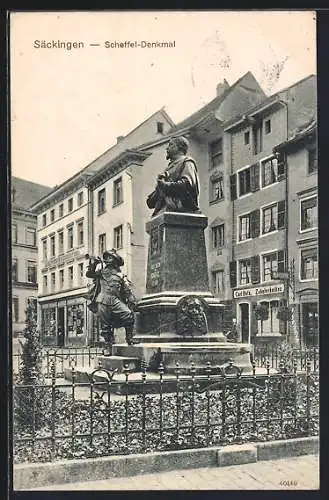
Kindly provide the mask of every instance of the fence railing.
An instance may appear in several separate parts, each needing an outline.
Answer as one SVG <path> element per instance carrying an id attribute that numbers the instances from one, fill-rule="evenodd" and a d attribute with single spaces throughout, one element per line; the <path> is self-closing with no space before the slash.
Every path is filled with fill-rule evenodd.
<path id="1" fill-rule="evenodd" d="M 74 362 L 72 362 L 72 383 L 62 384 L 56 376 L 56 364 L 52 366 L 51 380 L 47 383 L 14 386 L 14 462 L 50 461 L 55 459 L 103 456 L 117 454 L 142 453 L 158 450 L 172 450 L 249 442 L 318 435 L 319 397 L 318 391 L 319 377 L 308 361 L 305 372 L 287 372 L 281 364 L 279 373 L 271 374 L 268 363 L 266 375 L 257 375 L 255 362 L 252 375 L 243 375 L 240 369 L 231 363 L 213 374 L 210 366 L 206 375 L 197 375 L 193 364 L 188 374 L 181 374 L 179 365 L 172 376 L 170 393 L 165 389 L 166 378 L 162 364 L 157 375 L 148 375 L 145 364 L 136 381 L 136 374 L 132 375 L 126 366 L 123 374 L 97 369 L 88 376 L 88 382 L 77 382 Z M 122 395 L 117 395 L 115 389 L 119 386 L 124 389 Z M 136 382 L 139 387 L 136 395 Z"/>
<path id="2" fill-rule="evenodd" d="M 307 362 L 310 362 L 313 371 L 319 370 L 319 346 L 307 347 L 294 347 L 280 344 L 276 346 L 265 346 L 255 345 L 253 357 L 257 367 L 265 367 L 268 362 L 271 368 L 275 369 L 279 369 L 280 363 L 283 362 L 292 366 L 296 365 L 298 370 L 306 371 Z"/>

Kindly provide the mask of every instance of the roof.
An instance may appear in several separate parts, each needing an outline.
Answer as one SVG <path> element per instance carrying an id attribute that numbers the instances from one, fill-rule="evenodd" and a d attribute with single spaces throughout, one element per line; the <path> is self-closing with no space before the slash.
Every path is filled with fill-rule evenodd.
<path id="1" fill-rule="evenodd" d="M 225 130 L 229 129 L 243 121 L 247 115 L 255 114 L 264 108 L 264 109 L 273 104 L 277 103 L 279 98 L 281 94 L 299 85 L 308 79 L 315 78 L 315 74 L 311 74 L 285 88 L 282 89 L 265 99 L 261 103 L 252 106 L 243 113 L 229 120 L 225 124 Z"/>
<path id="2" fill-rule="evenodd" d="M 219 106 L 236 87 L 247 77 L 253 76 L 249 70 L 231 86 L 228 86 L 224 92 L 218 96 L 217 95 L 214 99 L 204 106 L 173 127 L 169 132 L 172 133 L 175 131 L 195 125 L 204 118 L 211 113 L 217 110 Z"/>
<path id="3" fill-rule="evenodd" d="M 12 205 L 13 209 L 20 209 L 27 210 L 35 203 L 53 190 L 53 188 L 39 184 L 16 177 L 12 176 L 11 179 L 11 187 L 13 194 L 13 198 Z"/>
<path id="4" fill-rule="evenodd" d="M 293 144 L 295 144 L 307 136 L 313 134 L 315 134 L 317 127 L 317 123 L 316 119 L 312 118 L 312 119 L 301 126 L 296 130 L 294 132 L 287 140 L 281 143 L 274 148 L 274 152 L 275 151 L 286 148 Z"/>

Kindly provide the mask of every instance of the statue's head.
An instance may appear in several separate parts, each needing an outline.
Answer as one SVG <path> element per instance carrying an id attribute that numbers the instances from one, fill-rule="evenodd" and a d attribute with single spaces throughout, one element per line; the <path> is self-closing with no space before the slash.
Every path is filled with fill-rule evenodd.
<path id="1" fill-rule="evenodd" d="M 110 266 L 114 267 L 118 269 L 122 266 L 124 265 L 124 261 L 120 255 L 118 255 L 115 249 L 113 249 L 109 251 L 105 251 L 103 254 L 103 258 L 104 264 Z"/>
<path id="2" fill-rule="evenodd" d="M 188 141 L 185 137 L 181 136 L 177 136 L 179 137 L 175 137 L 171 138 L 167 146 L 167 151 L 166 149 L 167 154 L 166 156 L 169 160 L 174 158 L 181 154 L 186 155 L 189 145 Z"/>

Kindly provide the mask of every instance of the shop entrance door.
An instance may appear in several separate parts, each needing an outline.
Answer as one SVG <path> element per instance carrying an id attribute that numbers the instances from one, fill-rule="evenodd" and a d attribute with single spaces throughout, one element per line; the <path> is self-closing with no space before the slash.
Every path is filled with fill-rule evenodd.
<path id="1" fill-rule="evenodd" d="M 318 308 L 317 303 L 308 303 L 303 305 L 303 324 L 304 342 L 306 346 L 317 346 L 319 341 L 318 322 Z"/>
<path id="2" fill-rule="evenodd" d="M 242 342 L 247 343 L 249 342 L 249 304 L 247 303 L 242 303 L 239 305 L 240 309 L 240 316 L 241 332 Z"/>
<path id="3" fill-rule="evenodd" d="M 64 320 L 64 307 L 60 307 L 58 308 L 57 317 L 57 330 L 58 340 L 58 344 L 60 347 L 64 346 L 65 329 Z"/>

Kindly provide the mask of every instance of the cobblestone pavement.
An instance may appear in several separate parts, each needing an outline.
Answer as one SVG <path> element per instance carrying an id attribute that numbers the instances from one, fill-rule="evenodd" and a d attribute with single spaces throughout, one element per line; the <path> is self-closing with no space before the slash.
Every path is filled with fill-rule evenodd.
<path id="1" fill-rule="evenodd" d="M 310 455 L 299 457 L 273 460 L 235 466 L 181 470 L 122 478 L 115 478 L 106 480 L 57 485 L 48 487 L 36 488 L 36 490 L 142 490 L 218 490 L 226 489 L 239 490 L 303 490 L 314 490 L 319 489 L 319 457 L 315 455 Z"/>

